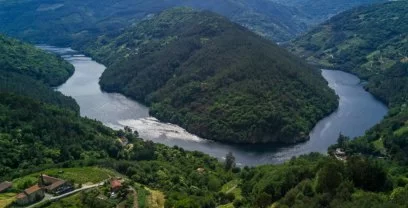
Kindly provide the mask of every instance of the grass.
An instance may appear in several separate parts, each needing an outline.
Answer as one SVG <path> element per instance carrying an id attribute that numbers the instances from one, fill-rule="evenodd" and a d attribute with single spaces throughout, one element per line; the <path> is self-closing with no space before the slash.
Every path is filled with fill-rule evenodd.
<path id="1" fill-rule="evenodd" d="M 16 194 L 17 193 L 1 193 L 0 196 L 0 208 L 3 208 L 10 204 L 14 201 Z"/>
<path id="2" fill-rule="evenodd" d="M 150 194 L 147 199 L 148 201 L 148 207 L 151 208 L 164 208 L 165 200 L 165 196 L 162 192 L 155 190 L 147 189 L 150 193 Z"/>
<path id="3" fill-rule="evenodd" d="M 221 191 L 222 192 L 226 193 L 226 192 L 234 187 L 238 186 L 240 183 L 240 181 L 238 180 L 234 180 L 230 181 L 222 186 Z"/>
<path id="4" fill-rule="evenodd" d="M 386 150 L 384 146 L 383 139 L 381 138 L 373 142 L 374 147 L 383 154 L 387 153 L 386 152 Z"/>
<path id="5" fill-rule="evenodd" d="M 218 206 L 217 208 L 234 208 L 234 207 L 233 203 L 229 203 L 227 204 Z"/>
<path id="6" fill-rule="evenodd" d="M 400 128 L 394 132 L 394 135 L 398 137 L 402 136 L 403 135 L 408 133 L 408 126 L 406 123 L 405 126 L 404 126 L 401 128 Z"/>
<path id="7" fill-rule="evenodd" d="M 146 190 L 146 189 L 139 185 L 138 185 L 134 187 L 136 188 L 135 189 L 137 193 L 138 201 L 139 208 L 147 208 L 148 206 L 148 201 L 147 203 L 148 197 L 150 194 L 150 192 Z"/>
<path id="8" fill-rule="evenodd" d="M 243 198 L 241 188 L 239 188 L 239 186 L 241 183 L 241 181 L 239 180 L 232 180 L 222 186 L 221 191 L 221 192 L 226 193 L 230 193 L 234 194 L 235 198 L 235 199 L 240 200 Z M 234 208 L 234 207 L 233 203 L 229 203 L 227 204 L 218 206 L 217 208 Z"/>
<path id="9" fill-rule="evenodd" d="M 64 198 L 58 201 L 52 203 L 47 206 L 43 206 L 43 207 L 52 208 L 75 208 L 84 207 L 84 206 L 81 201 L 81 197 L 80 193 L 77 193 L 77 194 Z"/>
<path id="10" fill-rule="evenodd" d="M 241 184 L 241 181 L 239 180 L 233 180 L 223 185 L 223 187 L 221 189 L 222 192 L 227 193 L 229 191 L 234 194 L 235 198 L 236 199 L 240 200 L 244 197 L 242 197 L 242 192 L 241 188 L 237 187 Z"/>
<path id="11" fill-rule="evenodd" d="M 60 178 L 66 180 L 72 181 L 77 184 L 96 183 L 100 182 L 109 178 L 109 177 L 119 175 L 113 171 L 101 168 L 93 167 L 82 167 L 80 168 L 69 168 L 55 169 L 51 169 L 36 173 L 31 174 L 24 177 L 13 180 L 13 188 L 18 189 L 24 189 L 30 186 L 35 184 L 38 180 L 38 176 L 42 173 Z"/>

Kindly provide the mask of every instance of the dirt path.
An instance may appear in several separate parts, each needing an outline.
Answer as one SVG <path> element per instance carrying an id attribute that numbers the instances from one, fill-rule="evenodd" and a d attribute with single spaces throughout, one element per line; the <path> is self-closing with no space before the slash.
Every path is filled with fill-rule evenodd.
<path id="1" fill-rule="evenodd" d="M 133 191 L 134 203 L 133 208 L 139 208 L 138 203 L 138 195 L 136 190 L 132 187 L 130 187 L 130 190 Z"/>
<path id="2" fill-rule="evenodd" d="M 237 188 L 237 185 L 234 186 L 225 192 L 226 194 L 230 193 L 235 189 Z"/>

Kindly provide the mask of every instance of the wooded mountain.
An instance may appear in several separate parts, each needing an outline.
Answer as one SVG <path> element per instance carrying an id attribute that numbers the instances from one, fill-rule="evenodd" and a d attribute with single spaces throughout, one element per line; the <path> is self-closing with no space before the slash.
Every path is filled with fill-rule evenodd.
<path id="1" fill-rule="evenodd" d="M 58 104 L 59 96 L 53 97 L 48 95 L 54 91 L 42 81 L 44 76 L 31 76 L 30 68 L 43 70 L 47 68 L 37 68 L 36 64 L 54 60 L 55 56 L 40 52 L 32 46 L 24 44 L 25 50 L 30 50 L 29 54 L 38 54 L 29 62 L 20 56 L 6 56 L 13 63 L 26 64 L 28 68 L 17 73 L 15 68 L 0 71 L 0 75 L 19 84 L 28 84 L 32 91 L 26 87 L 16 91 L 13 85 L 4 85 L 0 93 L 0 181 L 9 180 L 19 185 L 1 194 L 0 202 L 8 204 L 17 193 L 36 183 L 35 174 L 52 169 L 59 173 L 70 168 L 83 172 L 100 168 L 108 168 L 116 171 L 129 180 L 131 185 L 146 187 L 163 192 L 165 196 L 165 207 L 182 207 L 209 208 L 222 206 L 251 208 L 256 207 L 329 207 L 336 208 L 345 207 L 349 208 L 372 207 L 407 207 L 406 199 L 408 195 L 407 166 L 399 165 L 404 160 L 395 160 L 372 158 L 361 155 L 365 150 L 364 146 L 352 145 L 355 156 L 349 155 L 347 162 L 340 161 L 330 156 L 324 156 L 316 153 L 292 159 L 284 164 L 278 165 L 266 165 L 258 167 L 234 167 L 234 160 L 231 154 L 232 162 L 223 164 L 203 153 L 186 151 L 178 147 L 168 147 L 139 139 L 137 133 L 129 129 L 122 131 L 115 131 L 96 121 L 80 117 L 79 114 Z M 37 206 L 43 207 L 64 208 L 68 206 L 79 207 L 113 207 L 112 202 L 100 200 L 99 192 L 85 191 L 59 201 L 43 203 Z M 8 51 L 23 46 L 20 42 L 10 39 Z M 50 71 L 50 77 L 57 76 L 59 71 L 64 69 L 64 63 Z M 210 21 L 219 25 L 222 18 L 208 13 Z M 138 199 L 146 199 L 146 190 L 137 188 Z M 394 145 L 405 149 L 403 140 L 396 139 Z M 139 207 L 149 207 L 146 201 L 138 200 Z M 192 18 L 206 14 L 186 13 Z M 119 138 L 129 141 L 126 146 Z M 43 97 L 49 98 L 47 102 L 43 102 Z M 247 33 L 245 29 L 241 28 L 243 33 Z M 235 28 L 236 24 L 229 27 Z M 125 203 L 129 206 L 134 204 Z"/>
<path id="2" fill-rule="evenodd" d="M 79 107 L 73 99 L 62 95 L 62 94 L 51 89 L 50 86 L 56 86 L 63 83 L 73 74 L 74 70 L 73 66 L 72 66 L 59 57 L 45 52 L 32 46 L 10 38 L 0 35 L 0 92 L 14 93 L 34 98 L 43 102 L 52 104 L 68 108 L 77 112 L 79 112 Z"/>
<path id="3" fill-rule="evenodd" d="M 336 16 L 307 34 L 293 41 L 289 47 L 293 52 L 304 57 L 310 62 L 323 67 L 339 69 L 353 73 L 366 80 L 365 85 L 367 90 L 389 105 L 390 109 L 388 116 L 379 124 L 367 132 L 365 136 L 354 140 L 344 139 L 332 149 L 340 147 L 350 154 L 359 153 L 381 157 L 388 157 L 405 165 L 408 164 L 408 110 L 407 106 L 408 98 L 408 1 L 397 1 L 367 7 L 363 7 L 342 13 Z"/>
<path id="4" fill-rule="evenodd" d="M 165 0 L 123 0 L 119 1 L 105 0 L 85 0 L 81 1 L 63 0 L 41 0 L 43 1 L 29 0 L 22 1 L 14 0 L 10 1 L 0 1 L 0 31 L 19 38 L 37 43 L 45 43 L 49 44 L 71 46 L 75 43 L 80 46 L 83 40 L 92 40 L 93 37 L 110 32 L 116 32 L 126 27 L 151 15 L 172 7 L 182 6 L 186 6 L 198 9 L 209 10 L 213 11 L 225 16 L 238 23 L 247 27 L 260 34 L 276 41 L 287 41 L 306 29 L 301 13 L 296 9 L 281 5 L 268 0 L 254 0 L 250 1 L 242 0 L 208 0 L 204 1 L 200 0 L 173 0 L 169 1 Z"/>
<path id="5" fill-rule="evenodd" d="M 377 3 L 385 2 L 389 0 L 270 0 L 275 2 L 291 7 L 295 8 L 302 12 L 307 18 L 307 22 L 309 26 L 312 25 L 321 23 L 327 20 L 333 16 L 342 12 L 359 6 L 368 5 Z"/>
<path id="6" fill-rule="evenodd" d="M 334 68 L 354 73 L 369 81 L 367 86 L 368 90 L 387 103 L 406 102 L 408 98 L 408 80 L 407 82 L 408 73 L 407 69 L 408 63 L 408 1 L 397 1 L 368 7 L 364 7 L 345 12 L 335 17 L 303 36 L 295 40 L 289 47 L 291 51 L 304 57 L 310 62 L 328 68 Z"/>
<path id="7" fill-rule="evenodd" d="M 100 36 L 95 44 L 88 45 L 85 51 L 109 66 L 102 76 L 100 84 L 105 91 L 119 92 L 150 105 L 152 114 L 162 120 L 181 125 L 188 130 L 205 138 L 227 142 L 243 143 L 278 142 L 293 143 L 307 139 L 309 132 L 317 121 L 332 111 L 337 105 L 336 97 L 318 71 L 310 68 L 306 64 L 271 42 L 230 21 L 225 18 L 210 12 L 199 12 L 189 9 L 179 8 L 166 11 L 127 30 L 117 37 Z"/>

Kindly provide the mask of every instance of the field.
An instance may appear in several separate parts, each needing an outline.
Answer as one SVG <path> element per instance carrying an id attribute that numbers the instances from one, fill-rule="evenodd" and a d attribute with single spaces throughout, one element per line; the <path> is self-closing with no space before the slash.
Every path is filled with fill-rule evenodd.
<path id="1" fill-rule="evenodd" d="M 240 180 L 233 180 L 222 186 L 221 192 L 228 194 L 229 193 L 233 193 L 235 197 L 235 199 L 241 200 L 243 198 L 241 193 L 241 189 L 239 188 L 238 187 L 241 182 Z M 234 208 L 233 203 L 229 203 L 224 205 L 218 206 L 218 208 Z"/>
<path id="2" fill-rule="evenodd" d="M 114 176 L 118 175 L 118 174 L 110 170 L 94 167 L 83 167 L 79 168 L 69 168 L 55 169 L 51 169 L 36 173 L 31 174 L 24 177 L 13 180 L 13 188 L 22 190 L 26 188 L 37 183 L 39 175 L 42 173 L 45 174 L 60 178 L 65 180 L 72 181 L 76 184 L 88 184 L 92 183 L 92 184 L 100 182 Z"/>
<path id="3" fill-rule="evenodd" d="M 0 194 L 0 208 L 2 208 L 6 207 L 6 206 L 14 201 L 14 197 L 16 196 L 16 193 L 4 193 Z"/>
<path id="4" fill-rule="evenodd" d="M 83 207 L 83 205 L 80 198 L 80 193 L 73 195 L 60 200 L 51 204 L 42 206 L 40 207 L 55 208 L 78 208 Z"/>

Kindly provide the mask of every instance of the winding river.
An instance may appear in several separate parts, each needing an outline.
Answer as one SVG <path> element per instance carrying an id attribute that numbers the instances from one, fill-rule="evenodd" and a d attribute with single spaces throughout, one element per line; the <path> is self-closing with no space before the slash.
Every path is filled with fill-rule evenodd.
<path id="1" fill-rule="evenodd" d="M 60 55 L 76 67 L 75 73 L 66 83 L 57 88 L 60 92 L 76 99 L 81 109 L 81 115 L 90 118 L 98 120 L 111 127 L 117 129 L 129 126 L 138 131 L 142 138 L 170 146 L 176 145 L 187 150 L 197 150 L 218 158 L 223 158 L 230 150 L 235 156 L 238 164 L 251 166 L 263 164 L 281 163 L 295 156 L 312 152 L 326 153 L 328 146 L 335 143 L 340 133 L 352 137 L 361 136 L 367 130 L 381 120 L 387 112 L 388 108 L 363 89 L 359 79 L 355 76 L 341 71 L 322 70 L 322 74 L 332 88 L 340 96 L 340 102 L 338 110 L 320 121 L 311 132 L 309 142 L 289 146 L 269 145 L 227 145 L 202 139 L 187 132 L 178 126 L 160 122 L 148 114 L 148 108 L 122 95 L 114 93 L 106 93 L 101 91 L 98 82 L 101 75 L 106 67 L 68 48 L 58 48 L 47 46 L 38 46 L 43 49 Z"/>

